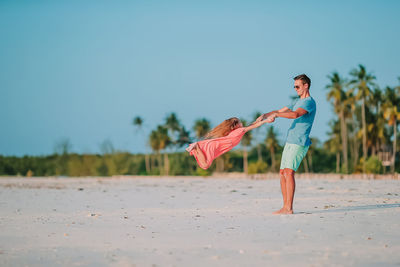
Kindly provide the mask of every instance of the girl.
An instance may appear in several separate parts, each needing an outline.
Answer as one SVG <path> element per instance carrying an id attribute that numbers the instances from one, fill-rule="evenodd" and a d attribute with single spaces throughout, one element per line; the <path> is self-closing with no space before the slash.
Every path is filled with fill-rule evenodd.
<path id="1" fill-rule="evenodd" d="M 262 124 L 266 123 L 273 122 L 273 118 L 269 117 L 262 121 L 257 122 L 257 121 L 246 127 L 243 127 L 243 125 L 239 119 L 234 117 L 224 121 L 213 129 L 207 134 L 205 136 L 205 140 L 204 140 L 190 144 L 186 149 L 190 154 L 190 155 L 194 156 L 199 166 L 203 169 L 208 169 L 211 165 L 214 159 L 225 153 L 230 150 L 234 147 L 239 144 L 243 136 L 246 132 L 261 126 Z"/>

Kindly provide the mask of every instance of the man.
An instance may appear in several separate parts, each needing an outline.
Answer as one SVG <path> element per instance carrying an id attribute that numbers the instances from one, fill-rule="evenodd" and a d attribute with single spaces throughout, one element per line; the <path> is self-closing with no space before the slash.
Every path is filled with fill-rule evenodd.
<path id="1" fill-rule="evenodd" d="M 274 121 L 278 117 L 294 119 L 292 124 L 288 131 L 285 145 L 282 156 L 280 170 L 280 180 L 283 199 L 283 207 L 273 214 L 293 214 L 293 201 L 295 190 L 295 181 L 294 176 L 302 160 L 306 154 L 311 143 L 309 136 L 315 116 L 316 110 L 316 104 L 309 92 L 311 81 L 304 73 L 295 77 L 294 78 L 294 87 L 299 97 L 299 98 L 294 104 L 292 108 L 285 107 L 279 110 L 272 111 L 262 115 L 256 120 L 258 121 L 266 119 Z"/>

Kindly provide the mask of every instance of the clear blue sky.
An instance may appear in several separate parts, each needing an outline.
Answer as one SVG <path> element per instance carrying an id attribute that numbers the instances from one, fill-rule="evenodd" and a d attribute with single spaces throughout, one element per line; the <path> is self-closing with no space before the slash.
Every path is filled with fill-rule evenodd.
<path id="1" fill-rule="evenodd" d="M 135 153 L 145 151 L 148 132 L 163 122 L 168 113 L 175 112 L 187 128 L 192 128 L 195 119 L 206 117 L 215 125 L 228 117 L 236 116 L 250 120 L 254 112 L 281 108 L 289 103 L 289 97 L 294 94 L 292 77 L 305 72 L 312 80 L 311 93 L 317 102 L 318 111 L 311 135 L 323 141 L 327 139 L 328 121 L 333 118 L 332 108 L 326 100 L 327 75 L 334 70 L 345 76 L 360 63 L 375 75 L 380 86 L 397 85 L 400 74 L 400 1 L 177 1 L 11 1 L 1 0 L 0 5 L 0 136 L 0 155 L 45 155 L 53 153 L 55 142 L 68 137 L 76 153 L 99 153 L 99 145 L 108 138 L 117 149 Z M 137 114 L 145 119 L 144 133 L 135 134 L 131 121 Z M 280 118 L 275 124 L 283 140 L 290 122 Z"/>

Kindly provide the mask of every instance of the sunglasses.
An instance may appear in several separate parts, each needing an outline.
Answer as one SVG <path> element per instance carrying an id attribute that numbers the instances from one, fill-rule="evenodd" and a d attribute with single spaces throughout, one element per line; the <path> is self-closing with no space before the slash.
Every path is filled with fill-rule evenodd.
<path id="1" fill-rule="evenodd" d="M 294 86 L 295 89 L 299 89 L 301 87 L 299 86 Z"/>

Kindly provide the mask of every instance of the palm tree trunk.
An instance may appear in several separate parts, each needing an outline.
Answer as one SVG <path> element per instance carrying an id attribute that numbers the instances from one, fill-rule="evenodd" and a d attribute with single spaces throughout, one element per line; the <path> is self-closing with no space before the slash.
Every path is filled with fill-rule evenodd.
<path id="1" fill-rule="evenodd" d="M 363 173 L 367 172 L 366 171 L 367 152 L 367 138 L 366 123 L 365 106 L 365 97 L 363 97 L 362 102 L 362 128 L 363 134 Z"/>
<path id="2" fill-rule="evenodd" d="M 340 154 L 338 151 L 336 154 L 336 173 L 339 173 L 340 171 Z"/>
<path id="3" fill-rule="evenodd" d="M 161 153 L 157 152 L 158 162 L 158 166 L 160 174 L 160 176 L 163 175 L 162 160 L 162 158 Z"/>
<path id="4" fill-rule="evenodd" d="M 391 168 L 391 172 L 394 173 L 395 169 L 395 161 L 396 153 L 397 137 L 397 120 L 395 119 L 393 127 L 394 127 L 394 133 L 393 150 L 392 161 Z"/>
<path id="5" fill-rule="evenodd" d="M 303 160 L 305 172 L 308 173 L 309 171 L 307 159 L 307 157 L 304 157 Z"/>
<path id="6" fill-rule="evenodd" d="M 150 164 L 151 162 L 150 167 L 151 172 L 153 172 L 155 170 L 156 166 L 156 162 L 155 155 L 152 153 L 150 156 Z"/>
<path id="7" fill-rule="evenodd" d="M 221 156 L 217 158 L 216 161 L 216 171 L 219 172 L 223 172 L 224 170 L 224 161 L 223 156 Z"/>
<path id="8" fill-rule="evenodd" d="M 359 146 L 356 133 L 356 129 L 357 129 L 355 120 L 353 119 L 352 121 L 354 134 L 353 147 L 353 173 L 356 170 L 359 159 Z"/>
<path id="9" fill-rule="evenodd" d="M 145 161 L 146 173 L 149 174 L 150 174 L 151 170 L 149 156 L 146 152 L 145 157 Z"/>
<path id="10" fill-rule="evenodd" d="M 248 155 L 246 146 L 243 146 L 243 169 L 245 174 L 248 174 Z"/>
<path id="11" fill-rule="evenodd" d="M 166 153 L 164 153 L 164 175 L 168 176 L 169 174 L 169 161 L 168 154 Z"/>
<path id="12" fill-rule="evenodd" d="M 348 147 L 347 149 L 348 144 L 347 135 L 347 131 L 346 122 L 345 122 L 343 109 L 341 109 L 340 114 L 341 131 L 342 143 L 342 150 L 344 163 L 344 167 L 343 169 L 346 174 L 348 173 Z"/>
<path id="13" fill-rule="evenodd" d="M 309 165 L 309 169 L 312 174 L 313 171 L 312 156 L 312 152 L 310 150 L 307 154 L 308 161 Z"/>
<path id="14" fill-rule="evenodd" d="M 258 144 L 257 146 L 257 150 L 258 160 L 260 163 L 262 160 L 261 145 L 262 144 Z"/>
<path id="15" fill-rule="evenodd" d="M 371 156 L 376 156 L 376 146 L 374 145 L 372 145 L 371 150 Z"/>
<path id="16" fill-rule="evenodd" d="M 270 149 L 271 157 L 271 168 L 273 172 L 276 172 L 275 165 L 276 167 L 275 152 L 275 151 L 273 147 Z"/>

